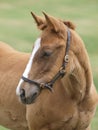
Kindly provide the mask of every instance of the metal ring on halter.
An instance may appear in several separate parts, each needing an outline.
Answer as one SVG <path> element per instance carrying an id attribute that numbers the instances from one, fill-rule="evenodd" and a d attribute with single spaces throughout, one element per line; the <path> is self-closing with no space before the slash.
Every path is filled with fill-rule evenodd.
<path id="1" fill-rule="evenodd" d="M 67 62 L 68 64 L 69 60 L 69 55 L 66 55 L 64 59 L 66 63 Z"/>
<path id="2" fill-rule="evenodd" d="M 45 83 L 40 83 L 40 88 L 44 89 L 45 87 Z"/>

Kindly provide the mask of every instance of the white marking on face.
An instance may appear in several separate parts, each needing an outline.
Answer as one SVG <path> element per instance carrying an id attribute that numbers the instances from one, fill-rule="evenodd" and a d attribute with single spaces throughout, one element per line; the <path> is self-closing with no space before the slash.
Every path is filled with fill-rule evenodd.
<path id="1" fill-rule="evenodd" d="M 34 49 L 33 50 L 30 58 L 27 65 L 23 74 L 24 77 L 28 78 L 28 75 L 31 69 L 34 57 L 38 49 L 40 48 L 40 44 L 41 38 L 38 38 L 35 43 L 34 45 Z M 22 88 L 20 88 L 22 83 L 24 82 L 23 79 L 20 79 L 19 83 L 16 89 L 16 95 L 18 95 L 19 97 L 20 93 L 20 89 Z"/>
<path id="2" fill-rule="evenodd" d="M 22 80 L 21 78 L 16 89 L 16 95 L 19 96 L 20 96 L 20 90 L 21 88 L 20 87 L 23 82 L 23 78 Z"/>

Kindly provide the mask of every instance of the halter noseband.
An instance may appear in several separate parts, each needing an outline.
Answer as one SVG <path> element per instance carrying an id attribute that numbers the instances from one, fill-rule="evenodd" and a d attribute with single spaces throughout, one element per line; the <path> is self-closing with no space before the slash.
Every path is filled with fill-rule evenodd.
<path id="1" fill-rule="evenodd" d="M 50 90 L 51 91 L 53 91 L 53 85 L 56 81 L 57 80 L 60 78 L 61 78 L 67 73 L 65 71 L 67 63 L 68 63 L 69 59 L 69 55 L 68 55 L 70 44 L 71 37 L 71 33 L 69 29 L 67 29 L 67 37 L 66 50 L 64 60 L 62 65 L 59 71 L 58 72 L 53 78 L 50 82 L 44 83 L 39 83 L 33 80 L 31 80 L 23 76 L 22 77 L 22 78 L 24 81 L 29 83 L 30 84 L 34 84 L 41 88 L 46 88 Z"/>

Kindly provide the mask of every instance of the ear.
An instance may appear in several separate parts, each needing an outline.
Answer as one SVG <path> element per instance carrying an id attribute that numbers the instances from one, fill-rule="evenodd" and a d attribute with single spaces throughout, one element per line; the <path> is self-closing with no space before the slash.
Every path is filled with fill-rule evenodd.
<path id="1" fill-rule="evenodd" d="M 32 12 L 31 13 L 31 14 L 35 21 L 37 25 L 40 30 L 44 30 L 45 26 L 46 28 L 46 23 L 45 19 L 41 17 L 36 15 Z"/>
<path id="2" fill-rule="evenodd" d="M 50 16 L 43 12 L 44 15 L 46 20 L 47 24 L 53 31 L 58 32 L 60 31 L 60 24 L 59 20 L 55 19 L 54 17 Z"/>
<path id="3" fill-rule="evenodd" d="M 64 24 L 68 27 L 74 30 L 75 30 L 75 25 L 70 21 L 63 21 Z"/>

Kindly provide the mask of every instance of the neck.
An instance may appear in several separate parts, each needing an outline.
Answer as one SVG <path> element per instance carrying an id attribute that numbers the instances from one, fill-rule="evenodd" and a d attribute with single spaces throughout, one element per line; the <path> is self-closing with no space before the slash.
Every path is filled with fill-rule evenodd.
<path id="1" fill-rule="evenodd" d="M 67 74 L 62 80 L 63 85 L 70 97 L 75 98 L 75 101 L 77 98 L 77 102 L 78 102 L 84 99 L 86 94 L 90 92 L 90 90 L 92 82 L 92 77 L 91 68 L 89 63 L 89 59 L 84 45 L 83 42 L 77 34 L 73 31 L 71 31 L 72 35 L 71 36 L 71 45 L 69 55 L 69 62 L 66 69 Z"/>

